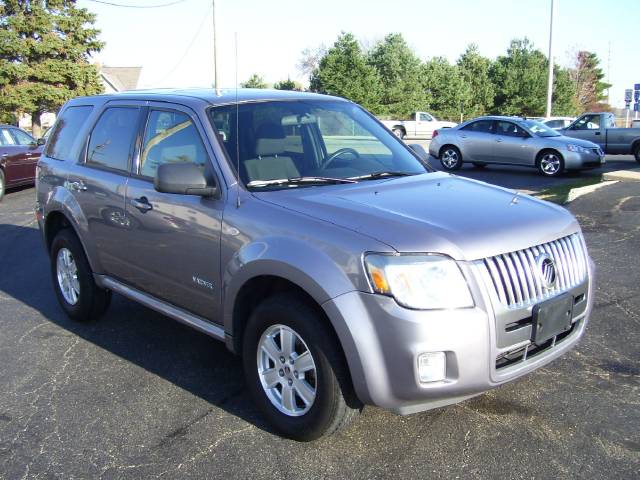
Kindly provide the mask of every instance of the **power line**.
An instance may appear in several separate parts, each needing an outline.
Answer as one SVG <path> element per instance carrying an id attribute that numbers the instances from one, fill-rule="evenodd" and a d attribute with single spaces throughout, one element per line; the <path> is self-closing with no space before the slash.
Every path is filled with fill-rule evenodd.
<path id="1" fill-rule="evenodd" d="M 86 0 L 95 3 L 103 4 L 116 7 L 129 8 L 147 9 L 154 8 L 160 8 L 167 7 L 186 2 L 188 0 L 176 0 L 168 3 L 151 5 L 133 5 L 121 4 L 113 2 L 102 0 Z"/>
<path id="2" fill-rule="evenodd" d="M 195 42 L 201 31 L 209 15 L 209 11 L 213 8 L 213 5 L 209 5 L 196 32 L 194 36 L 191 40 L 183 54 L 178 61 L 158 83 L 161 84 L 174 73 L 181 64 L 186 57 Z"/>

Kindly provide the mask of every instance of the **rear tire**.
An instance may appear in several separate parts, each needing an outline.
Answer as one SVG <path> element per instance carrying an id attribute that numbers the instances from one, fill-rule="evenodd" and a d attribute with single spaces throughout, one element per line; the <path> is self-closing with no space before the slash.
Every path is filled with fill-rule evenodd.
<path id="1" fill-rule="evenodd" d="M 4 172 L 0 169 L 0 200 L 1 202 L 4 196 L 6 187 L 5 180 Z"/>
<path id="2" fill-rule="evenodd" d="M 70 318 L 76 321 L 83 322 L 98 319 L 106 310 L 110 304 L 111 292 L 97 286 L 93 278 L 93 273 L 86 258 L 82 245 L 72 229 L 63 229 L 55 237 L 52 243 L 50 255 L 52 278 L 56 295 L 61 306 Z"/>
<path id="3" fill-rule="evenodd" d="M 463 162 L 462 160 L 462 156 L 458 148 L 453 146 L 446 146 L 441 149 L 440 154 L 440 162 L 443 168 L 448 171 L 459 170 L 462 166 Z"/>
<path id="4" fill-rule="evenodd" d="M 392 130 L 393 134 L 397 137 L 402 140 L 404 138 L 405 134 L 404 130 L 402 128 L 398 127 L 394 127 Z"/>
<path id="5" fill-rule="evenodd" d="M 564 161 L 562 157 L 557 151 L 548 150 L 540 153 L 536 161 L 536 165 L 539 171 L 543 176 L 550 177 L 558 177 L 564 173 Z"/>
<path id="6" fill-rule="evenodd" d="M 325 319 L 313 308 L 295 296 L 289 295 L 279 295 L 267 299 L 254 310 L 246 327 L 243 343 L 243 362 L 248 389 L 255 403 L 272 425 L 284 436 L 301 441 L 311 441 L 325 435 L 329 435 L 347 426 L 360 412 L 362 405 L 355 397 L 346 365 L 335 336 L 325 323 Z M 285 341 L 292 338 L 293 343 Z"/>

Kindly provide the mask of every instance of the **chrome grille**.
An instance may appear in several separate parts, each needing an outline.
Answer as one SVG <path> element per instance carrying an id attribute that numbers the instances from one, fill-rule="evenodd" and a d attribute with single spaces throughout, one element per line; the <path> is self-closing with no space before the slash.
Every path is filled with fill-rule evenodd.
<path id="1" fill-rule="evenodd" d="M 558 294 L 582 283 L 587 278 L 587 262 L 582 240 L 580 234 L 574 234 L 554 241 L 514 252 L 502 254 L 487 258 L 480 262 L 488 275 L 500 302 L 510 307 L 521 307 L 535 303 Z M 544 253 L 548 254 L 554 261 L 556 268 L 557 279 L 554 287 L 548 288 L 543 286 L 537 272 L 536 257 Z"/>

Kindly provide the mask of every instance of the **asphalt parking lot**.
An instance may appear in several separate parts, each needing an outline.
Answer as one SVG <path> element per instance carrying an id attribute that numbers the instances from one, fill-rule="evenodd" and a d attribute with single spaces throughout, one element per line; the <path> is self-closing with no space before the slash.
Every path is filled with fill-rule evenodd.
<path id="1" fill-rule="evenodd" d="M 246 395 L 240 361 L 216 341 L 116 295 L 109 311 L 101 321 L 84 325 L 71 322 L 58 307 L 50 281 L 48 262 L 33 217 L 34 189 L 10 192 L 0 205 L 0 478 L 283 478 L 638 478 L 640 474 L 640 259 L 640 183 L 616 183 L 577 200 L 568 207 L 579 219 L 598 272 L 595 310 L 583 342 L 566 356 L 522 379 L 458 405 L 404 417 L 368 407 L 350 430 L 308 445 L 278 438 L 261 418 Z M 517 188 L 535 183 L 539 177 L 533 170 L 508 174 L 494 166 L 480 172 L 466 167 L 459 173 Z"/>

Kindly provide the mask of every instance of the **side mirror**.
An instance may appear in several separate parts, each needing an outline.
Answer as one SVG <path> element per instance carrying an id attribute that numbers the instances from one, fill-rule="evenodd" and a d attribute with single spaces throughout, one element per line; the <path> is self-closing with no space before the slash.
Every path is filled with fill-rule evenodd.
<path id="1" fill-rule="evenodd" d="M 46 138 L 42 137 L 40 138 L 38 138 L 36 142 L 36 146 L 42 146 L 46 144 Z"/>
<path id="2" fill-rule="evenodd" d="M 211 197 L 216 195 L 217 191 L 216 186 L 211 186 L 205 177 L 203 168 L 191 163 L 161 164 L 157 170 L 154 180 L 154 187 L 158 192 L 175 194 L 190 195 L 197 195 L 205 197 Z"/>
<path id="3" fill-rule="evenodd" d="M 409 144 L 408 146 L 422 161 L 427 162 L 429 159 L 429 155 L 421 144 Z"/>

